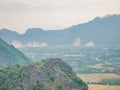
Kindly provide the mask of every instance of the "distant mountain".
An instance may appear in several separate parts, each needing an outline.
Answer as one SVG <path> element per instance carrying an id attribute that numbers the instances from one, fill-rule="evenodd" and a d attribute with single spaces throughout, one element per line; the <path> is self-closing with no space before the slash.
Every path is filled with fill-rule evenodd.
<path id="1" fill-rule="evenodd" d="M 2 38 L 2 39 L 10 44 L 12 40 L 13 41 L 14 39 L 19 40 L 21 37 L 21 35 L 16 32 L 8 30 L 9 29 L 3 29 L 1 30 L 0 31 L 0 38 Z"/>
<path id="2" fill-rule="evenodd" d="M 113 45 L 120 44 L 120 34 L 119 36 L 120 30 L 120 15 L 107 15 L 109 16 L 101 17 L 97 17 L 91 21 L 90 21 L 86 23 L 75 25 L 72 26 L 64 29 L 58 30 L 50 30 L 46 31 L 42 29 L 38 28 L 31 28 L 27 30 L 24 34 L 19 34 L 15 32 L 4 29 L 0 30 L 0 37 L 9 43 L 12 43 L 13 40 L 17 41 L 23 44 L 26 44 L 32 42 L 38 42 L 38 44 L 45 43 L 48 45 L 74 45 L 74 42 L 79 39 L 80 39 L 77 45 L 81 44 L 84 45 L 89 42 L 91 42 L 95 45 Z"/>
<path id="3" fill-rule="evenodd" d="M 3 81 L 1 82 L 0 83 L 0 90 L 33 90 L 88 90 L 88 86 L 79 78 L 76 75 L 73 71 L 71 67 L 65 62 L 62 60 L 58 58 L 53 59 L 44 60 L 40 63 L 38 62 L 30 65 L 24 66 L 19 66 L 11 68 L 9 67 L 10 68 L 1 69 L 0 72 L 0 76 L 0 81 Z"/>
<path id="4" fill-rule="evenodd" d="M 11 65 L 23 64 L 31 62 L 30 61 L 24 54 L 15 48 L 11 45 L 8 45 L 7 43 L 0 39 L 0 68 L 3 67 Z"/>

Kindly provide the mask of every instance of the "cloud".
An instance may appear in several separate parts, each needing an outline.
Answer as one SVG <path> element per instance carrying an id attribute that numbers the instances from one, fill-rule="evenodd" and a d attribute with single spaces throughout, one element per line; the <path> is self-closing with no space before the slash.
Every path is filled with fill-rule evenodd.
<path id="1" fill-rule="evenodd" d="M 91 47 L 95 46 L 94 42 L 90 41 L 86 44 L 84 45 L 90 47 Z"/>
<path id="2" fill-rule="evenodd" d="M 40 42 L 32 41 L 34 42 L 29 42 L 23 45 L 24 44 L 18 41 L 14 40 L 12 41 L 12 45 L 16 47 L 16 48 L 25 47 L 43 47 L 48 46 L 46 42 Z"/>
<path id="3" fill-rule="evenodd" d="M 21 42 L 14 40 L 12 41 L 12 45 L 16 47 L 16 48 L 23 47 L 23 44 Z"/>
<path id="4" fill-rule="evenodd" d="M 73 43 L 73 46 L 80 46 L 81 43 L 80 38 L 76 38 Z"/>
<path id="5" fill-rule="evenodd" d="M 111 7 L 115 7 L 119 6 L 120 9 L 120 6 L 118 5 L 120 2 L 119 0 L 113 1 L 115 0 L 83 0 L 85 1 L 81 0 L 2 0 L 0 4 L 2 5 L 0 7 L 5 7 L 1 9 L 6 10 L 4 9 L 9 10 L 10 10 L 10 9 L 14 11 L 14 10 L 19 11 L 23 10 L 24 12 L 24 10 L 28 11 L 26 10 L 30 11 L 28 10 L 35 11 L 33 10 L 38 11 L 43 11 L 47 10 L 48 12 L 51 11 L 57 12 L 60 11 L 60 12 L 63 11 L 63 12 L 65 11 L 69 12 L 70 10 L 71 12 L 80 10 L 81 12 L 81 10 L 84 11 L 93 10 L 97 10 L 105 8 L 111 6 Z"/>
<path id="6" fill-rule="evenodd" d="M 25 47 L 43 47 L 48 46 L 46 42 L 38 42 L 35 41 L 27 43 L 26 42 Z"/>

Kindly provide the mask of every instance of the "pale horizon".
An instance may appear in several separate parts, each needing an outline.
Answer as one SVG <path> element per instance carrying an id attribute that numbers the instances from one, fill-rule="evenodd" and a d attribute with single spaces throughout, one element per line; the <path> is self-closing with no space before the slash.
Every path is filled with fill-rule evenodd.
<path id="1" fill-rule="evenodd" d="M 75 25 L 87 23 L 95 19 L 96 17 L 103 18 L 110 15 L 120 15 L 120 14 L 107 14 L 103 16 L 97 16 L 85 22 L 81 22 L 81 23 L 74 24 L 60 28 L 59 27 L 57 28 L 52 27 L 54 28 L 49 28 L 35 27 L 28 27 L 23 30 L 19 31 L 19 29 L 17 32 L 17 29 L 14 29 L 7 27 L 0 28 L 0 30 L 5 29 L 7 29 L 11 31 L 14 31 L 20 34 L 24 34 L 28 29 L 37 28 L 38 28 L 42 29 L 46 31 L 51 30 L 61 30 L 71 27 Z M 22 32 L 21 33 L 21 31 L 22 31 Z"/>
<path id="2" fill-rule="evenodd" d="M 102 17 L 109 14 L 111 15 L 114 14 L 120 14 L 120 0 L 83 0 L 85 1 L 79 0 L 43 0 L 26 0 L 22 1 L 16 0 L 1 0 L 0 3 L 0 11 L 1 9 L 0 16 L 0 29 L 5 28 L 15 31 L 19 33 L 23 33 L 29 28 L 41 28 L 47 30 L 58 29 L 56 30 L 62 29 L 75 25 L 87 22 L 95 18 L 96 17 Z"/>

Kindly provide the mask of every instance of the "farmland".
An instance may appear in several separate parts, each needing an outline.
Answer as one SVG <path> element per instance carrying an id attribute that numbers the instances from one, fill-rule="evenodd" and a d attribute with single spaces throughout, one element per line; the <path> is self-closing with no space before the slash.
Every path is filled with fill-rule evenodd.
<path id="1" fill-rule="evenodd" d="M 98 85 L 94 84 L 89 84 L 88 87 L 89 85 L 89 90 L 120 90 L 120 86 L 116 86 L 108 85 L 100 85 L 96 84 Z"/>
<path id="2" fill-rule="evenodd" d="M 104 74 L 99 73 L 95 73 L 93 74 L 78 74 L 79 77 L 86 82 L 99 82 L 103 79 L 120 79 L 120 75 L 115 74 L 111 73 L 112 74 L 108 73 L 104 73 Z"/>

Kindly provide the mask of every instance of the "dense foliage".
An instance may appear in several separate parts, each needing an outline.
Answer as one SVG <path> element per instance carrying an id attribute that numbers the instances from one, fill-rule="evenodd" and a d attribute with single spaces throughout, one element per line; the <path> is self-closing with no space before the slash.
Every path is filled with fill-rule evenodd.
<path id="1" fill-rule="evenodd" d="M 22 53 L 11 45 L 8 45 L 7 43 L 0 39 L 0 68 L 3 67 L 11 65 L 15 65 L 20 64 L 30 63 L 30 59 L 29 59 Z"/>
<path id="2" fill-rule="evenodd" d="M 86 82 L 89 84 L 95 84 L 108 85 L 118 85 L 119 87 L 120 83 L 120 78 L 116 79 L 103 79 L 99 82 Z"/>
<path id="3" fill-rule="evenodd" d="M 99 83 L 99 84 L 108 85 L 120 85 L 120 79 L 104 79 L 100 82 Z"/>
<path id="4" fill-rule="evenodd" d="M 88 90 L 88 88 L 86 84 L 79 78 L 76 75 L 72 70 L 72 68 L 66 63 L 60 59 L 58 58 L 54 59 L 50 59 L 41 61 L 43 62 L 38 62 L 31 64 L 22 66 L 20 65 L 12 66 L 1 69 L 0 70 L 0 90 L 49 90 L 73 90 L 71 89 L 78 90 Z"/>

